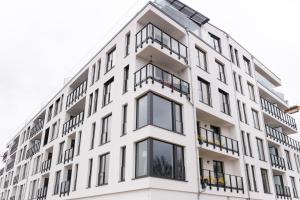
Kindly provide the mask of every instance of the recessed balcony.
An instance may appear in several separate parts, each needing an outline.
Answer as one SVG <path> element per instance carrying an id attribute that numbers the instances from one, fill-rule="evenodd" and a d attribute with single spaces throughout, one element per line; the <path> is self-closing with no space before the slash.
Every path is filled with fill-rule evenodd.
<path id="1" fill-rule="evenodd" d="M 70 191 L 70 182 L 71 184 L 70 180 L 65 180 L 67 181 L 63 181 L 60 186 L 60 194 L 59 192 L 60 196 L 59 194 L 60 197 L 63 196 L 69 195 Z"/>
<path id="2" fill-rule="evenodd" d="M 51 167 L 51 165 L 52 159 L 48 159 L 48 160 L 43 161 L 41 165 L 41 173 L 45 173 L 49 171 L 50 171 Z"/>
<path id="3" fill-rule="evenodd" d="M 40 148 L 40 141 L 39 141 L 35 143 L 32 147 L 27 150 L 26 155 L 26 159 L 30 158 L 31 157 L 37 153 L 39 152 Z"/>
<path id="4" fill-rule="evenodd" d="M 74 147 L 72 147 L 70 148 L 66 150 L 65 149 L 64 156 L 64 164 L 67 163 L 68 163 L 73 160 L 74 154 Z"/>
<path id="5" fill-rule="evenodd" d="M 46 187 L 41 187 L 43 188 L 39 188 L 37 192 L 37 200 L 45 200 L 47 196 L 47 192 L 48 188 Z"/>
<path id="6" fill-rule="evenodd" d="M 76 87 L 76 88 L 72 90 L 70 94 L 67 96 L 66 105 L 66 109 L 67 109 L 71 106 L 77 102 L 86 94 L 87 88 L 87 80 L 84 80 L 84 81 L 80 83 L 80 85 Z"/>
<path id="7" fill-rule="evenodd" d="M 62 136 L 63 136 L 74 130 L 82 124 L 83 124 L 84 118 L 84 112 L 85 111 L 81 112 L 75 116 L 71 117 L 70 118 L 67 122 L 64 123 L 62 132 Z"/>
<path id="8" fill-rule="evenodd" d="M 286 168 L 285 159 L 279 156 L 272 154 L 270 154 L 271 164 L 273 168 L 273 169 L 281 171 L 281 172 L 286 170 Z"/>
<path id="9" fill-rule="evenodd" d="M 44 125 L 44 119 L 39 119 L 37 123 L 34 125 L 30 131 L 29 138 L 32 138 L 33 137 L 43 129 Z"/>

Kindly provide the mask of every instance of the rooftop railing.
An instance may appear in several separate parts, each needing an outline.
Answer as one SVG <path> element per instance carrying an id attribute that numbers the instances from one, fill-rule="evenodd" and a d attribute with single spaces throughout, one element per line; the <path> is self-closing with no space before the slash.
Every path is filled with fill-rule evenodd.
<path id="1" fill-rule="evenodd" d="M 297 130 L 297 127 L 295 119 L 286 113 L 281 110 L 280 108 L 261 97 L 261 101 L 262 109 L 267 112 L 274 117 L 283 123 L 292 128 L 296 130 Z"/>
<path id="2" fill-rule="evenodd" d="M 68 133 L 77 127 L 81 124 L 83 123 L 84 119 L 84 112 L 82 112 L 80 113 L 66 122 L 67 123 L 64 123 L 62 132 L 62 136 L 66 135 Z"/>
<path id="3" fill-rule="evenodd" d="M 272 166 L 277 168 L 279 169 L 286 170 L 286 168 L 285 159 L 276 155 L 272 154 L 270 154 L 271 162 Z"/>
<path id="4" fill-rule="evenodd" d="M 84 81 L 70 93 L 67 97 L 66 104 L 66 108 L 67 108 L 77 101 L 78 99 L 86 93 L 87 87 L 87 80 Z"/>
<path id="5" fill-rule="evenodd" d="M 228 153 L 229 152 L 233 154 L 238 154 L 239 156 L 239 146 L 238 141 L 230 138 L 226 136 L 219 134 L 207 129 L 200 127 L 199 126 L 198 135 L 198 141 L 200 145 L 204 144 L 208 147 L 209 146 L 213 147 L 215 149 L 224 150 Z"/>
<path id="6" fill-rule="evenodd" d="M 179 60 L 181 58 L 185 60 L 186 63 L 187 61 L 187 47 L 176 39 L 172 37 L 151 23 L 149 23 L 143 27 L 136 35 L 136 52 L 138 48 L 143 48 L 143 44 L 149 42 L 149 39 L 152 43 L 155 42 L 161 45 L 161 48 L 166 48 L 170 51 L 171 55 L 173 53 L 177 55 L 178 55 Z"/>
<path id="7" fill-rule="evenodd" d="M 152 84 L 155 81 L 161 83 L 163 88 L 165 86 L 171 88 L 173 92 L 174 90 L 178 92 L 182 95 L 186 95 L 189 99 L 190 95 L 190 90 L 189 83 L 166 71 L 150 63 L 149 63 L 134 73 L 134 87 L 136 90 L 136 87 L 141 87 L 144 81 L 147 85 L 148 81 L 152 81 Z"/>

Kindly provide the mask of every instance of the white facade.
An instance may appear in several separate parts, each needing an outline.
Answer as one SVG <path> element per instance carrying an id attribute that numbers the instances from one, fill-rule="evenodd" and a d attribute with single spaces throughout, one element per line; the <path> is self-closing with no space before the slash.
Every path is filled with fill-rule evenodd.
<path id="1" fill-rule="evenodd" d="M 300 143 L 292 139 L 287 135 L 297 133 L 296 121 L 284 112 L 288 107 L 283 95 L 276 92 L 274 88 L 281 85 L 281 80 L 225 32 L 208 23 L 208 19 L 187 7 L 178 10 L 182 4 L 178 1 L 170 1 L 173 5 L 163 0 L 154 3 L 150 2 L 76 74 L 22 130 L 17 133 L 7 145 L 8 149 L 3 160 L 5 166 L 0 172 L 0 199 L 50 199 L 96 199 L 109 200 L 120 199 L 131 200 L 170 199 L 174 200 L 219 199 L 275 199 L 280 198 L 297 199 L 300 192 Z M 201 20 L 193 18 L 192 14 L 203 17 Z M 196 20 L 192 21 L 187 15 Z"/>

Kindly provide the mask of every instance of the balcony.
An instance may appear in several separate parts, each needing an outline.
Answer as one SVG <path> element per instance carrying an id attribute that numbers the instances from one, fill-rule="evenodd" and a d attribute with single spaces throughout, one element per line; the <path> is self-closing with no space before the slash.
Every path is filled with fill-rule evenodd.
<path id="1" fill-rule="evenodd" d="M 68 149 L 64 152 L 64 164 L 69 162 L 73 160 L 74 154 L 74 148 L 73 147 Z"/>
<path id="2" fill-rule="evenodd" d="M 29 149 L 28 148 L 26 155 L 26 159 L 30 158 L 31 157 L 37 153 L 38 151 L 39 153 L 40 147 L 40 142 L 39 142 L 35 144 Z"/>
<path id="3" fill-rule="evenodd" d="M 294 130 L 297 130 L 297 127 L 295 119 L 286 113 L 281 110 L 280 109 L 280 108 L 268 101 L 261 97 L 261 105 L 263 110 L 290 128 Z"/>
<path id="4" fill-rule="evenodd" d="M 239 146 L 238 141 L 225 136 L 214 132 L 210 130 L 200 127 L 198 127 L 198 141 L 201 146 L 205 145 L 207 147 L 219 150 L 220 151 L 226 153 L 231 153 L 232 155 L 236 154 L 239 155 Z"/>
<path id="5" fill-rule="evenodd" d="M 53 160 L 49 159 L 47 160 L 42 162 L 41 167 L 41 173 L 44 173 L 50 170 L 51 166 L 51 161 Z"/>
<path id="6" fill-rule="evenodd" d="M 46 187 L 41 187 L 43 188 L 39 188 L 37 192 L 37 200 L 45 200 L 47 196 L 47 192 L 48 188 Z"/>
<path id="7" fill-rule="evenodd" d="M 237 193 L 241 192 L 244 193 L 244 189 L 243 178 L 239 176 L 217 172 L 210 170 L 203 169 L 201 172 L 200 177 L 201 175 L 201 183 L 202 189 L 205 189 L 208 185 L 209 189 L 216 188 L 217 190 L 222 189 L 224 189 L 224 191 L 228 190 L 231 192 L 236 191 Z"/>
<path id="8" fill-rule="evenodd" d="M 43 129 L 44 124 L 44 120 L 39 120 L 37 124 L 36 123 L 30 131 L 29 138 L 32 138 L 33 137 Z"/>
<path id="9" fill-rule="evenodd" d="M 63 125 L 62 136 L 66 135 L 68 133 L 77 127 L 81 124 L 83 123 L 84 119 L 84 112 L 82 112 L 80 113 L 74 117 L 73 117 Z"/>
<path id="10" fill-rule="evenodd" d="M 300 152 L 300 142 L 294 139 L 279 131 L 267 125 L 265 126 L 266 132 L 267 137 L 271 139 L 276 142 L 278 142 L 285 145 L 287 147 L 289 147 L 299 152 Z"/>
<path id="11" fill-rule="evenodd" d="M 68 195 L 69 195 L 70 189 L 70 180 L 65 180 L 67 181 L 63 181 L 61 184 L 60 189 L 60 198 L 63 194 L 63 196 Z"/>
<path id="12" fill-rule="evenodd" d="M 70 93 L 67 97 L 66 104 L 66 108 L 70 107 L 73 104 L 85 94 L 87 89 L 87 80 L 84 81 Z"/>
<path id="13" fill-rule="evenodd" d="M 13 185 L 17 184 L 19 181 L 19 174 L 15 176 L 14 175 L 13 181 Z"/>
<path id="14" fill-rule="evenodd" d="M 277 168 L 275 169 L 286 170 L 285 159 L 276 155 L 270 154 L 271 161 L 272 167 L 273 167 Z"/>
<path id="15" fill-rule="evenodd" d="M 150 63 L 149 63 L 134 73 L 134 88 L 136 91 L 136 87 L 142 87 L 142 83 L 148 84 L 148 81 L 154 82 L 155 81 L 162 84 L 162 87 L 167 87 L 171 88 L 172 93 L 174 90 L 178 92 L 182 95 L 184 95 L 190 98 L 190 90 L 189 83 L 166 71 Z"/>
<path id="16" fill-rule="evenodd" d="M 279 184 L 275 184 L 275 186 L 276 194 L 277 198 L 290 199 L 292 199 L 290 189 L 289 187 L 280 185 Z"/>
<path id="17" fill-rule="evenodd" d="M 15 159 L 13 159 L 13 160 L 9 162 L 6 166 L 6 172 L 7 172 L 13 168 L 14 167 Z"/>

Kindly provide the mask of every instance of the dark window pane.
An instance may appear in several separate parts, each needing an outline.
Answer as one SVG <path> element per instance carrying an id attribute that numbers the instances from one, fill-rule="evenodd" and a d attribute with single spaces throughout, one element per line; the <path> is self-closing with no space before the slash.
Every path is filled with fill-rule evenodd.
<path id="1" fill-rule="evenodd" d="M 153 124 L 166 129 L 172 130 L 172 103 L 160 97 L 156 96 L 153 95 Z"/>
<path id="2" fill-rule="evenodd" d="M 169 144 L 154 140 L 153 143 L 153 162 L 152 164 L 153 176 L 163 177 L 168 178 L 172 178 L 173 176 L 173 146 L 170 144 Z"/>
<path id="3" fill-rule="evenodd" d="M 148 143 L 147 145 L 147 140 L 146 140 L 137 144 L 136 155 L 136 177 L 146 176 L 147 174 L 147 164 L 148 158 L 147 153 L 147 149 Z"/>
<path id="4" fill-rule="evenodd" d="M 143 97 L 138 100 L 137 121 L 137 127 L 139 128 L 148 124 L 147 122 L 148 120 L 147 103 L 147 95 Z"/>

